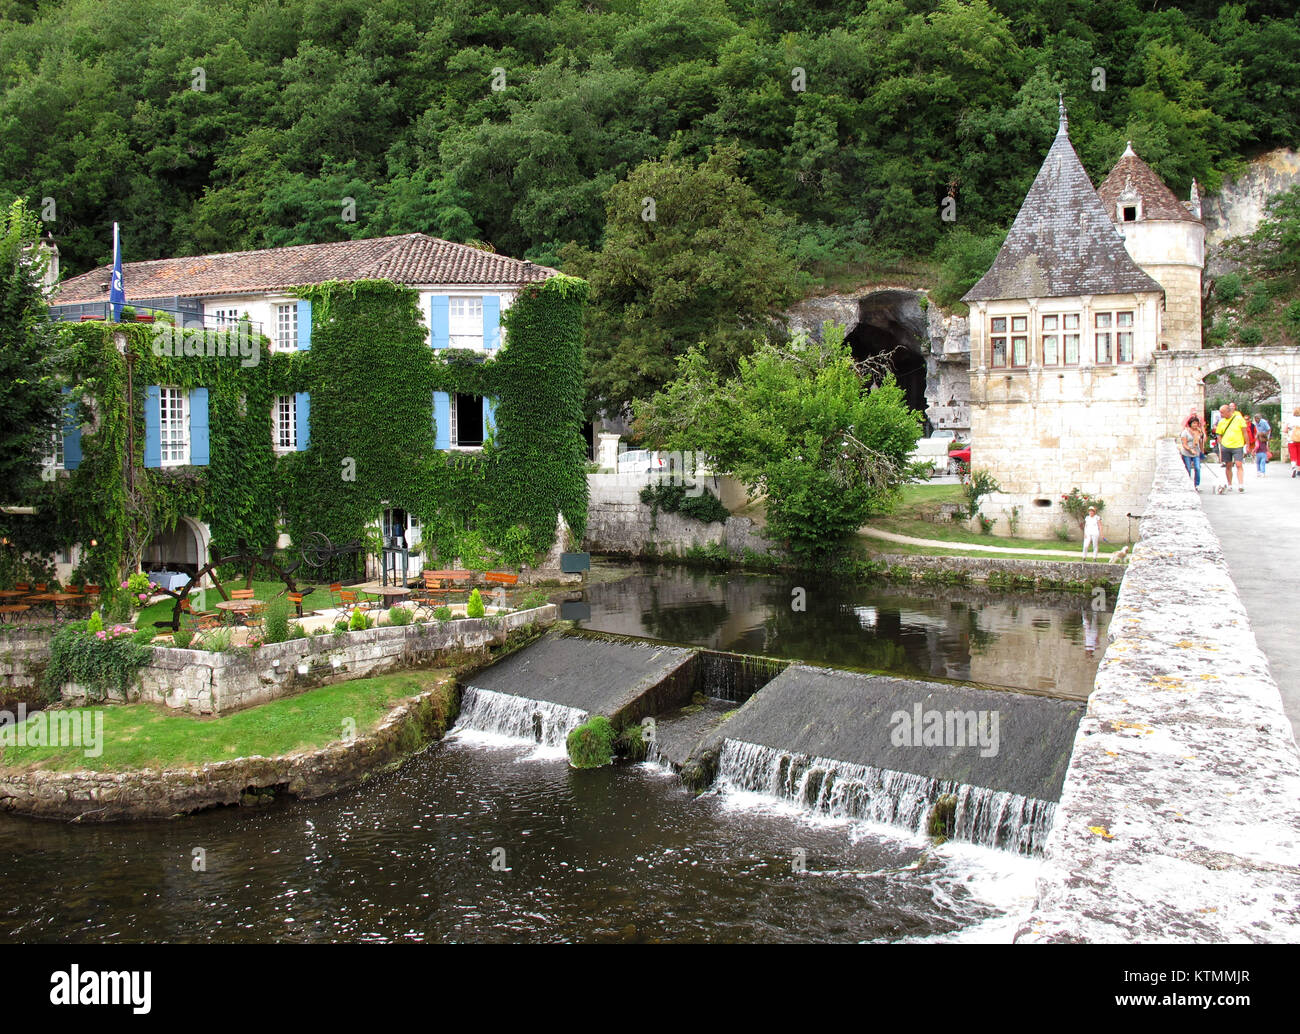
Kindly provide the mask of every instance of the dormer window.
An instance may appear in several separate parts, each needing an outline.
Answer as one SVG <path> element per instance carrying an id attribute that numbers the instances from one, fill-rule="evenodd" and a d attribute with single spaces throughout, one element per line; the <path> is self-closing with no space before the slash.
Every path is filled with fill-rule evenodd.
<path id="1" fill-rule="evenodd" d="M 1137 221 L 1138 215 L 1138 210 L 1136 205 L 1122 206 L 1121 213 L 1121 221 L 1126 222 L 1132 222 Z"/>

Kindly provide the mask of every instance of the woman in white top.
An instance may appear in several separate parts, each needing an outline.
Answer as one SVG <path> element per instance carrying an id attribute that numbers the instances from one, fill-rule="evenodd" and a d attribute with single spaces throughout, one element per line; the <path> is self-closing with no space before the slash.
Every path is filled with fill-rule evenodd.
<path id="1" fill-rule="evenodd" d="M 1099 555 L 1099 544 L 1101 536 L 1101 528 L 1100 521 L 1095 507 L 1089 507 L 1087 516 L 1084 521 L 1083 532 L 1084 532 L 1082 552 L 1082 558 L 1086 560 L 1089 544 L 1093 546 L 1093 559 L 1097 559 Z"/>

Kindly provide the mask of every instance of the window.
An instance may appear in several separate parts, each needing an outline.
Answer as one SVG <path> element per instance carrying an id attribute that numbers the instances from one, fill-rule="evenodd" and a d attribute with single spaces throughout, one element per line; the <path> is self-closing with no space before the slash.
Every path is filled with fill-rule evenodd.
<path id="1" fill-rule="evenodd" d="M 1063 364 L 1068 365 L 1077 365 L 1079 361 L 1080 335 L 1078 331 L 1080 326 L 1080 314 L 1062 314 L 1062 334 Z"/>
<path id="2" fill-rule="evenodd" d="M 1137 206 L 1124 206 L 1122 210 L 1122 221 L 1127 222 L 1137 221 Z"/>
<path id="3" fill-rule="evenodd" d="M 481 297 L 454 297 L 449 297 L 449 326 L 450 346 L 456 348 L 483 349 L 483 301 Z"/>
<path id="4" fill-rule="evenodd" d="M 292 303 L 275 305 L 276 331 L 276 349 L 282 351 L 296 351 L 298 346 L 298 327 L 297 304 Z"/>
<path id="5" fill-rule="evenodd" d="M 279 395 L 276 399 L 273 411 L 274 447 L 277 452 L 293 451 L 297 449 L 296 409 L 294 395 Z"/>
<path id="6" fill-rule="evenodd" d="M 1044 315 L 1042 319 L 1042 337 L 1043 365 L 1048 366 L 1055 366 L 1060 364 L 1060 338 L 1058 333 L 1060 319 L 1059 315 Z"/>
<path id="7" fill-rule="evenodd" d="M 212 314 L 213 320 L 217 326 L 232 326 L 238 324 L 240 316 L 238 309 L 215 309 Z"/>
<path id="8" fill-rule="evenodd" d="M 1129 311 L 1116 313 L 1116 323 L 1117 361 L 1121 363 L 1130 363 L 1134 361 L 1133 313 Z"/>
<path id="9" fill-rule="evenodd" d="M 50 451 L 45 457 L 43 468 L 51 472 L 65 469 L 64 437 L 62 428 L 56 428 L 51 435 L 51 444 Z M 44 475 L 48 480 L 51 475 Z"/>
<path id="10" fill-rule="evenodd" d="M 450 444 L 454 447 L 477 447 L 483 445 L 483 401 L 481 396 L 457 394 L 453 397 L 451 411 Z"/>
<path id="11" fill-rule="evenodd" d="M 991 348 L 990 367 L 1000 368 L 1007 366 L 1007 339 L 1006 334 L 1008 322 L 1006 317 L 993 317 L 990 322 L 990 344 Z"/>
<path id="12" fill-rule="evenodd" d="M 160 460 L 162 466 L 185 465 L 189 460 L 188 407 L 186 393 L 176 388 L 160 388 Z"/>

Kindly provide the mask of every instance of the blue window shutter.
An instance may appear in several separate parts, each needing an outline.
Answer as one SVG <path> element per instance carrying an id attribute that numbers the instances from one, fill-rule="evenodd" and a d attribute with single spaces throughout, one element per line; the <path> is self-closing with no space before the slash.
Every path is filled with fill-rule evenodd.
<path id="1" fill-rule="evenodd" d="M 78 413 L 78 407 L 75 400 L 70 399 L 65 402 L 64 415 L 64 424 L 62 429 L 64 453 L 64 470 L 76 470 L 81 460 L 81 428 L 77 419 Z M 70 388 L 65 388 L 61 391 L 66 395 L 70 394 Z"/>
<path id="2" fill-rule="evenodd" d="M 449 344 L 449 297 L 445 295 L 434 295 L 430 298 L 431 344 L 434 349 L 448 348 Z"/>
<path id="3" fill-rule="evenodd" d="M 446 392 L 433 392 L 435 435 L 435 445 L 437 449 L 444 450 L 450 449 L 450 395 Z"/>
<path id="4" fill-rule="evenodd" d="M 309 350 L 311 346 L 312 308 L 310 300 L 298 300 L 297 305 L 297 317 L 298 323 L 297 332 L 298 350 Z"/>
<path id="5" fill-rule="evenodd" d="M 190 464 L 195 465 L 208 465 L 210 460 L 209 413 L 208 388 L 196 388 L 191 390 L 189 398 L 190 424 Z"/>
<path id="6" fill-rule="evenodd" d="M 145 426 L 144 467 L 149 468 L 157 468 L 161 466 L 160 401 L 160 386 L 151 385 L 146 387 L 145 402 Z"/>
<path id="7" fill-rule="evenodd" d="M 483 415 L 483 435 L 485 443 L 495 427 L 494 410 L 494 402 L 485 396 L 482 401 Z"/>
<path id="8" fill-rule="evenodd" d="M 295 393 L 296 421 L 297 451 L 304 451 L 308 449 L 310 442 L 310 394 L 304 393 Z"/>
<path id="9" fill-rule="evenodd" d="M 484 348 L 489 351 L 497 349 L 500 344 L 500 297 L 490 295 L 483 298 L 483 330 Z"/>

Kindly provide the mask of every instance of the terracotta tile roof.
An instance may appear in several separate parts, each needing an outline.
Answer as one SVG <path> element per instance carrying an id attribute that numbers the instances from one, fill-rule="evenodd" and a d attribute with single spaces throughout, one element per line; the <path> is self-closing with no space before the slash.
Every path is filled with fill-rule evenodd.
<path id="1" fill-rule="evenodd" d="M 420 234 L 127 263 L 122 267 L 128 300 L 175 296 L 208 296 L 254 294 L 332 280 L 389 279 L 409 285 L 518 285 L 555 276 L 554 269 Z M 106 265 L 61 283 L 53 304 L 106 301 L 107 293 L 101 286 L 108 282 L 111 267 Z"/>
<path id="2" fill-rule="evenodd" d="M 1150 220 L 1199 221 L 1173 193 L 1153 170 L 1133 151 L 1130 142 L 1124 153 L 1098 189 L 1098 193 L 1113 220 L 1117 211 L 1117 204 L 1122 198 L 1126 204 L 1140 199 L 1142 203 L 1142 221 Z"/>
<path id="3" fill-rule="evenodd" d="M 962 298 L 966 301 L 1061 297 L 1078 295 L 1162 291 L 1160 285 L 1137 266 L 1125 248 L 1124 241 L 1088 177 L 1070 141 L 1063 111 L 1060 129 L 994 263 L 980 281 Z"/>

